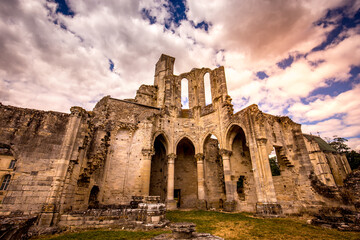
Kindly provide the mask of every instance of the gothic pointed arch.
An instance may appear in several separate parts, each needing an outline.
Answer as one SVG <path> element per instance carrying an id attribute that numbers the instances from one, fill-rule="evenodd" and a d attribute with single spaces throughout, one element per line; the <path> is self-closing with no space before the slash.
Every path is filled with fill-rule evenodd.
<path id="1" fill-rule="evenodd" d="M 167 162 L 168 146 L 168 142 L 164 133 L 160 132 L 156 134 L 155 133 L 154 137 L 152 149 L 154 150 L 154 154 L 151 159 L 150 179 L 149 196 L 160 196 L 161 201 L 165 202 L 167 191 L 167 186 L 166 186 L 168 174 L 167 171 Z"/>
<path id="2" fill-rule="evenodd" d="M 197 165 L 195 157 L 195 147 L 192 141 L 188 137 L 184 137 L 176 144 L 176 153 L 177 157 L 175 161 L 174 191 L 175 199 L 179 208 L 195 208 L 196 206 L 198 194 L 197 193 Z"/>

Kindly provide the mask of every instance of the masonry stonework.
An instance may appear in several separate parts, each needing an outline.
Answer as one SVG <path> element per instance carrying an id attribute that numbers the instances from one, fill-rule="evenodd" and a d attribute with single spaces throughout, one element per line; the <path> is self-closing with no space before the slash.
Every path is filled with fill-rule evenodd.
<path id="1" fill-rule="evenodd" d="M 1 215 L 24 214 L 36 214 L 40 216 L 38 224 L 55 225 L 67 214 L 92 208 L 114 207 L 129 204 L 133 196 L 160 196 L 160 200 L 166 204 L 167 209 L 185 208 L 222 209 L 229 211 L 245 211 L 263 214 L 296 213 L 304 211 L 315 211 L 324 205 L 337 206 L 343 203 L 320 194 L 312 186 L 310 176 L 314 173 L 323 184 L 334 187 L 341 186 L 347 174 L 351 171 L 345 157 L 323 147 L 316 137 L 302 134 L 301 126 L 287 117 L 275 116 L 261 112 L 256 104 L 235 113 L 227 90 L 224 67 L 220 67 L 213 70 L 207 68 L 197 69 L 178 75 L 173 74 L 175 58 L 162 54 L 155 68 L 154 86 L 141 85 L 134 99 L 119 100 L 107 96 L 100 100 L 91 112 L 78 107 L 71 108 L 71 114 L 33 110 L 0 105 L 0 133 L 1 161 L 16 160 L 16 168 L 4 171 L 11 176 L 9 187 L 0 191 L 2 200 L 0 211 Z M 181 109 L 181 81 L 184 77 L 188 80 L 189 109 Z M 212 103 L 206 106 L 204 80 L 206 72 L 210 75 Z M 280 175 L 273 177 L 268 155 L 275 149 Z M 7 163 L 0 165 L 6 169 Z"/>

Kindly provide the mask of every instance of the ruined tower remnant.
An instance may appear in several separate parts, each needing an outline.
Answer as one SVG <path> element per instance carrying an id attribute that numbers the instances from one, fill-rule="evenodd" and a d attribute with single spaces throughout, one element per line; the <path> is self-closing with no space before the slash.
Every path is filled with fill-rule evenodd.
<path id="1" fill-rule="evenodd" d="M 62 215 L 91 208 L 129 204 L 133 196 L 158 196 L 168 209 L 184 208 L 219 209 L 254 212 L 262 214 L 295 213 L 305 210 L 315 210 L 324 205 L 340 204 L 316 191 L 309 176 L 316 176 L 317 181 L 325 186 L 335 187 L 341 185 L 350 168 L 345 158 L 325 148 L 322 142 L 310 135 L 303 135 L 300 124 L 294 123 L 290 118 L 275 116 L 264 113 L 254 104 L 235 113 L 227 90 L 224 67 L 214 69 L 202 68 L 178 75 L 173 74 L 175 58 L 163 54 L 155 66 L 154 85 L 141 85 L 134 99 L 120 100 L 106 96 L 98 102 L 91 113 L 77 106 L 71 108 L 71 114 L 33 110 L 0 105 L 0 149 L 2 182 L 0 211 L 2 215 L 21 214 L 36 214 L 40 216 L 39 224 L 47 225 L 60 223 Z M 181 86 L 183 78 L 188 80 L 188 109 L 183 108 L 181 102 Z M 204 74 L 209 74 L 211 90 L 211 103 L 207 104 L 204 83 Z M 278 168 L 276 174 L 271 170 L 274 166 Z M 269 163 L 269 155 L 273 162 Z"/>

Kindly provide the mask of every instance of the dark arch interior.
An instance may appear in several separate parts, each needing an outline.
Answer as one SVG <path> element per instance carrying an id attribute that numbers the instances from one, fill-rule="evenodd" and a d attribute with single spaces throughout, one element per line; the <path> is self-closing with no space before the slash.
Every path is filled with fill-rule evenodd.
<path id="1" fill-rule="evenodd" d="M 89 201 L 88 209 L 89 207 L 89 209 L 94 208 L 98 208 L 99 206 L 98 196 L 99 192 L 99 187 L 97 186 L 93 186 L 90 192 Z"/>
<path id="2" fill-rule="evenodd" d="M 162 135 L 158 135 L 160 136 L 157 136 L 154 142 L 154 147 L 155 153 L 153 157 L 152 158 L 151 167 L 150 186 L 149 195 L 152 196 L 160 196 L 161 201 L 163 202 L 166 200 L 167 184 L 167 170 L 166 147 L 166 143 L 165 139 Z"/>
<path id="3" fill-rule="evenodd" d="M 256 202 L 256 197 L 254 189 L 254 180 L 252 170 L 252 165 L 251 161 L 249 148 L 246 144 L 246 139 L 245 134 L 242 128 L 238 126 L 234 126 L 230 135 L 230 140 L 232 139 L 231 147 L 232 153 L 230 160 L 231 167 L 234 174 L 234 181 L 233 183 L 240 201 L 244 201 L 245 200 L 249 202 L 254 201 Z"/>
<path id="4" fill-rule="evenodd" d="M 193 143 L 187 138 L 183 138 L 177 145 L 177 157 L 175 162 L 174 196 L 178 202 L 178 207 L 183 208 L 195 208 L 197 201 L 197 168 L 196 161 L 194 156 L 195 150 Z"/>
<path id="5" fill-rule="evenodd" d="M 10 146 L 6 144 L 0 143 L 0 155 L 13 156 L 13 153 L 11 152 L 11 148 Z"/>

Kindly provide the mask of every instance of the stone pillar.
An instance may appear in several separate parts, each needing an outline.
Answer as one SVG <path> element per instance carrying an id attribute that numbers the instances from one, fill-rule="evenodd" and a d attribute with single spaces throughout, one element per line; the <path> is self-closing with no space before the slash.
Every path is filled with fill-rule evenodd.
<path id="1" fill-rule="evenodd" d="M 46 201 L 42 207 L 42 210 L 37 224 L 43 226 L 49 226 L 58 222 L 59 216 L 61 197 L 65 183 L 67 171 L 76 142 L 76 137 L 78 133 L 79 129 L 81 125 L 81 119 L 87 115 L 86 111 L 79 107 L 71 107 L 71 113 L 62 144 L 59 158 L 54 160 L 53 166 L 56 172 Z"/>
<path id="2" fill-rule="evenodd" d="M 177 155 L 172 153 L 167 156 L 168 160 L 168 173 L 167 192 L 167 201 L 166 199 L 167 205 L 167 209 L 170 210 L 176 209 L 176 203 L 174 199 L 174 186 L 175 168 L 175 160 L 177 156 L 175 156 Z"/>
<path id="3" fill-rule="evenodd" d="M 151 149 L 142 149 L 143 158 L 142 159 L 142 176 L 143 182 L 142 191 L 142 195 L 147 196 L 149 196 L 150 181 L 151 173 L 151 164 L 152 156 L 156 153 Z"/>
<path id="4" fill-rule="evenodd" d="M 231 174 L 230 157 L 232 155 L 232 151 L 231 151 L 224 149 L 220 149 L 219 153 L 222 157 L 224 173 L 224 177 L 226 194 L 226 201 L 224 204 L 224 209 L 227 211 L 233 211 L 235 210 L 234 191 L 232 182 L 231 178 Z"/>
<path id="5" fill-rule="evenodd" d="M 197 174 L 198 198 L 198 202 L 197 207 L 200 209 L 206 209 L 205 190 L 204 168 L 204 154 L 200 153 L 199 153 L 195 155 L 195 157 L 197 161 Z"/>

